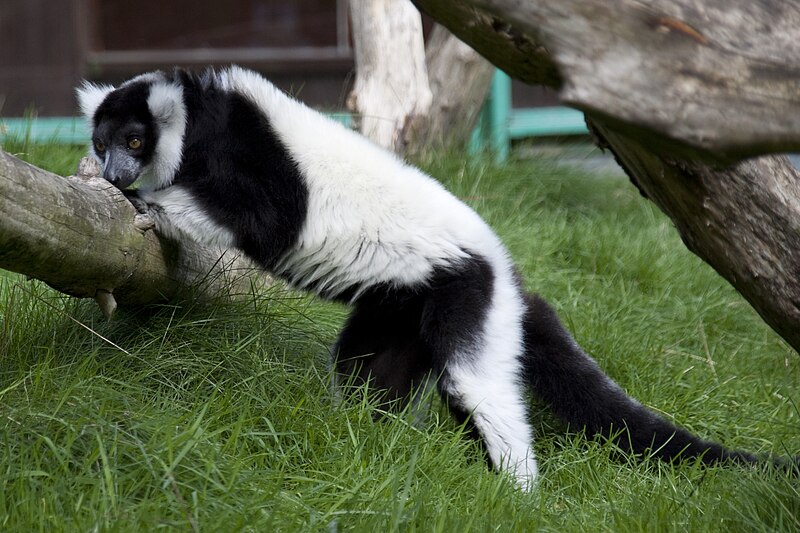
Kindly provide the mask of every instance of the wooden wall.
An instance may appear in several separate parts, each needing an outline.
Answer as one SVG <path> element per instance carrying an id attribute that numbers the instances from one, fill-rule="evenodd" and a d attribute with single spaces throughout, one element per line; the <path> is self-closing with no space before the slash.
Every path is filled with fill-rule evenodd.
<path id="1" fill-rule="evenodd" d="M 25 0 L 0 0 L 0 115 L 13 118 L 31 110 L 41 116 L 75 115 L 77 111 L 73 88 L 82 80 L 116 83 L 143 71 L 181 66 L 197 69 L 234 63 L 264 72 L 281 88 L 296 93 L 309 104 L 330 108 L 341 108 L 350 83 L 353 61 L 347 33 L 346 6 L 341 0 L 207 0 Z"/>
<path id="2" fill-rule="evenodd" d="M 83 62 L 84 48 L 81 42 L 83 20 L 81 16 L 83 0 L 1 0 L 0 5 L 0 113 L 4 116 L 20 116 L 30 108 L 43 115 L 75 115 L 74 85 L 81 79 L 84 72 Z"/>
<path id="3" fill-rule="evenodd" d="M 0 116 L 18 117 L 30 110 L 40 116 L 68 116 L 78 114 L 73 89 L 83 79 L 102 82 L 117 83 L 143 71 L 170 68 L 177 65 L 197 69 L 234 63 L 261 71 L 280 87 L 293 93 L 308 104 L 328 109 L 342 109 L 353 78 L 353 58 L 350 44 L 346 0 L 99 0 L 0 0 Z M 556 102 L 554 95 L 543 90 L 513 83 L 514 106 L 548 105 Z M 430 29 L 431 21 L 425 18 L 425 27 Z"/>

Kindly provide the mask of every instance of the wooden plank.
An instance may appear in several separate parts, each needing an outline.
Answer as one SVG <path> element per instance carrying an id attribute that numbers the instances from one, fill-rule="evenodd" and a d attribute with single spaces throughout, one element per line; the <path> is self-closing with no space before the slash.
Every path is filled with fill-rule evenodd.
<path id="1" fill-rule="evenodd" d="M 519 109 L 512 109 L 507 127 L 509 138 L 516 139 L 531 137 L 573 135 L 584 135 L 589 133 L 585 122 L 584 115 L 581 111 L 565 107 L 554 107 Z"/>
<path id="2" fill-rule="evenodd" d="M 23 141 L 27 140 L 35 142 L 49 142 L 69 144 L 83 144 L 88 143 L 89 137 L 88 129 L 84 120 L 78 117 L 41 117 L 39 118 L 0 118 L 0 140 L 12 139 Z"/>
<path id="3" fill-rule="evenodd" d="M 89 140 L 89 132 L 84 119 L 80 117 L 40 117 L 38 118 L 0 118 L 0 142 L 8 140 L 30 141 L 39 143 L 88 144 Z M 328 113 L 329 117 L 341 123 L 347 127 L 352 127 L 352 116 L 345 112 Z"/>

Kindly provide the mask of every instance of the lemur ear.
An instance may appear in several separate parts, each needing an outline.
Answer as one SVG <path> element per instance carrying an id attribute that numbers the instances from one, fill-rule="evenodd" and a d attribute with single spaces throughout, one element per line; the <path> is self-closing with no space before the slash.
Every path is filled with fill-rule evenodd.
<path id="1" fill-rule="evenodd" d="M 109 93 L 113 91 L 115 87 L 108 85 L 99 85 L 84 81 L 82 85 L 76 88 L 76 93 L 79 105 L 82 113 L 91 125 L 94 115 L 97 109 Z"/>
<path id="2" fill-rule="evenodd" d="M 182 86 L 168 83 L 156 83 L 150 87 L 150 92 L 147 101 L 149 109 L 155 121 L 163 125 L 172 123 L 176 121 L 183 122 L 185 113 L 185 108 L 183 101 Z"/>

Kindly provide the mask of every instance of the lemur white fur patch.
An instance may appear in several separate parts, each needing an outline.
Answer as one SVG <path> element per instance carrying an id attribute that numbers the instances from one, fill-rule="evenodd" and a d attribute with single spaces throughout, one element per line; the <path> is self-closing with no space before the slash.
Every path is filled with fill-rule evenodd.
<path id="1" fill-rule="evenodd" d="M 140 188 L 147 190 L 160 189 L 169 185 L 181 163 L 183 142 L 186 128 L 187 113 L 183 98 L 183 88 L 177 83 L 169 83 L 157 80 L 152 83 L 147 101 L 149 109 L 153 117 L 157 131 L 158 139 L 154 157 L 147 172 L 140 179 Z"/>
<path id="2" fill-rule="evenodd" d="M 471 413 L 472 420 L 483 436 L 487 451 L 493 464 L 512 474 L 521 488 L 528 490 L 534 489 L 538 473 L 538 468 L 532 445 L 534 436 L 528 419 L 523 380 L 524 333 L 522 320 L 526 306 L 519 287 L 514 278 L 513 265 L 508 257 L 493 256 L 491 262 L 495 277 L 491 302 L 480 335 L 481 341 L 470 349 L 475 351 L 448 361 L 446 390 L 466 410 Z"/>
<path id="3" fill-rule="evenodd" d="M 181 186 L 175 185 L 165 189 L 153 191 L 139 191 L 140 198 L 149 204 L 159 205 L 166 218 L 157 221 L 157 226 L 162 234 L 171 239 L 181 241 L 189 240 L 222 249 L 228 249 L 235 246 L 236 240 L 232 232 L 226 228 L 217 224 L 205 211 L 191 193 Z M 154 217 L 159 218 L 157 212 Z"/>

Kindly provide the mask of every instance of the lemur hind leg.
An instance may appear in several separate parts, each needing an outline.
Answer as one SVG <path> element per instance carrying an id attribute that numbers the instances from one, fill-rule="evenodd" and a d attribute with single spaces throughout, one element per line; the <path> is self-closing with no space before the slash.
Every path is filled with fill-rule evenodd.
<path id="1" fill-rule="evenodd" d="M 431 353 L 419 336 L 419 325 L 421 310 L 421 301 L 416 295 L 395 292 L 388 295 L 365 295 L 360 298 L 344 327 L 334 348 L 334 356 L 337 378 L 340 382 L 358 386 L 368 383 L 371 391 L 376 392 L 385 406 L 398 406 L 401 400 L 408 400 L 415 388 L 423 386 L 431 367 Z"/>
<path id="2" fill-rule="evenodd" d="M 512 474 L 523 489 L 532 490 L 537 474 L 537 467 L 532 448 L 532 430 L 528 418 L 522 360 L 524 347 L 522 319 L 525 309 L 525 303 L 509 266 L 499 260 L 492 264 L 481 258 L 473 256 L 457 268 L 442 272 L 432 281 L 422 314 L 421 333 L 433 356 L 433 372 L 439 376 L 438 389 L 457 418 L 469 417 L 494 467 Z"/>

